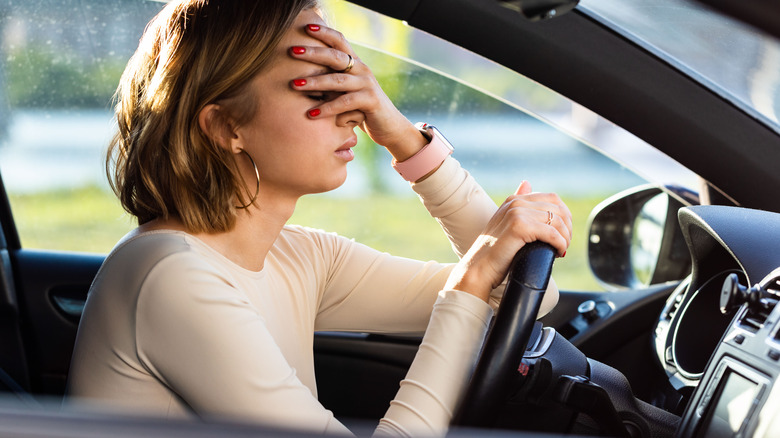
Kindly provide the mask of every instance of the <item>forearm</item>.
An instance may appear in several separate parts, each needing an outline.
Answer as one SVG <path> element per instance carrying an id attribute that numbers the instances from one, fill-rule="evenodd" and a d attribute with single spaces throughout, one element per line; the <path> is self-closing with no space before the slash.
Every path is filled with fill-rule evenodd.
<path id="1" fill-rule="evenodd" d="M 337 255 L 330 264 L 329 279 L 323 292 L 316 320 L 316 330 L 364 331 L 375 332 L 423 332 L 428 322 L 433 305 L 453 266 L 430 262 L 424 262 L 402 257 L 396 257 L 342 237 L 325 235 L 322 243 L 333 248 L 325 252 Z"/>
<path id="2" fill-rule="evenodd" d="M 423 181 L 413 184 L 412 187 L 418 195 L 429 212 L 440 224 L 451 243 L 458 257 L 462 257 L 468 250 L 497 210 L 496 204 L 466 170 L 465 171 L 454 158 L 448 157 L 436 171 Z"/>
<path id="3" fill-rule="evenodd" d="M 455 408 L 472 373 L 492 312 L 485 304 L 463 292 L 450 290 L 441 292 L 421 346 L 390 408 L 377 429 L 377 435 L 408 436 L 439 436 L 446 432 Z"/>

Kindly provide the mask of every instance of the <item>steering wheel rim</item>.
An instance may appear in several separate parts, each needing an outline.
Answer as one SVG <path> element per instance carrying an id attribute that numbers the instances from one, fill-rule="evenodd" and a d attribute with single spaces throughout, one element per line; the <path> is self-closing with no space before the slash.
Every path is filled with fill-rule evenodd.
<path id="1" fill-rule="evenodd" d="M 524 246 L 515 256 L 510 266 L 509 275 L 504 295 L 498 309 L 491 329 L 487 336 L 473 375 L 453 418 L 452 425 L 467 427 L 490 427 L 494 424 L 500 408 L 510 395 L 511 389 L 518 380 L 523 378 L 518 370 L 550 279 L 556 251 L 548 244 L 541 242 L 533 242 Z"/>

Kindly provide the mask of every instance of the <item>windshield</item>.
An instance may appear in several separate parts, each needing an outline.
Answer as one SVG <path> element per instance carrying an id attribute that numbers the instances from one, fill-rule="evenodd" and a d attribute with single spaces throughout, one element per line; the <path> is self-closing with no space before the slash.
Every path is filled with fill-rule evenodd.
<path id="1" fill-rule="evenodd" d="M 667 61 L 780 133 L 780 41 L 751 27 L 692 2 L 683 0 L 581 0 L 580 7 L 592 16 L 616 29 L 626 36 Z"/>

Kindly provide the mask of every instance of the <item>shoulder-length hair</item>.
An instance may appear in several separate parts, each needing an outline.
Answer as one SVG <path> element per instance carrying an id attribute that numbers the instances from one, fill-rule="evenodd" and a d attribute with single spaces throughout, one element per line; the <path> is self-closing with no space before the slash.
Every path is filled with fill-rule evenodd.
<path id="1" fill-rule="evenodd" d="M 118 131 L 109 146 L 106 167 L 111 186 L 126 210 L 142 224 L 157 218 L 179 217 L 189 232 L 218 232 L 230 230 L 235 224 L 236 205 L 244 205 L 246 189 L 231 151 L 221 147 L 201 130 L 198 121 L 199 112 L 208 104 L 230 99 L 240 108 L 231 112 L 232 121 L 239 126 L 254 115 L 256 98 L 248 90 L 247 84 L 271 62 L 276 46 L 301 11 L 319 7 L 317 0 L 181 0 L 171 2 L 148 24 L 137 50 L 125 69 L 115 96 Z"/>

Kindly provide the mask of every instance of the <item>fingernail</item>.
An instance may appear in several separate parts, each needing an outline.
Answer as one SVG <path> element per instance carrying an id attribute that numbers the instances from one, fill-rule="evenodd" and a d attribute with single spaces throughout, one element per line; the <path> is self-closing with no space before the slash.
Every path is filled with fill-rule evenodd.
<path id="1" fill-rule="evenodd" d="M 307 50 L 303 47 L 299 46 L 295 46 L 291 48 L 293 54 L 299 55 L 304 54 L 306 51 Z"/>
<path id="2" fill-rule="evenodd" d="M 293 79 L 293 84 L 297 87 L 301 87 L 306 85 L 307 83 L 308 82 L 304 79 L 295 79 L 294 81 Z"/>
<path id="3" fill-rule="evenodd" d="M 310 110 L 308 113 L 310 117 L 317 117 L 321 112 L 321 110 L 317 108 Z"/>
<path id="4" fill-rule="evenodd" d="M 566 256 L 566 252 L 565 250 L 562 256 L 561 255 L 562 258 Z"/>
<path id="5" fill-rule="evenodd" d="M 320 30 L 320 26 L 315 24 L 309 24 L 308 27 L 309 30 L 313 32 L 319 31 Z"/>

